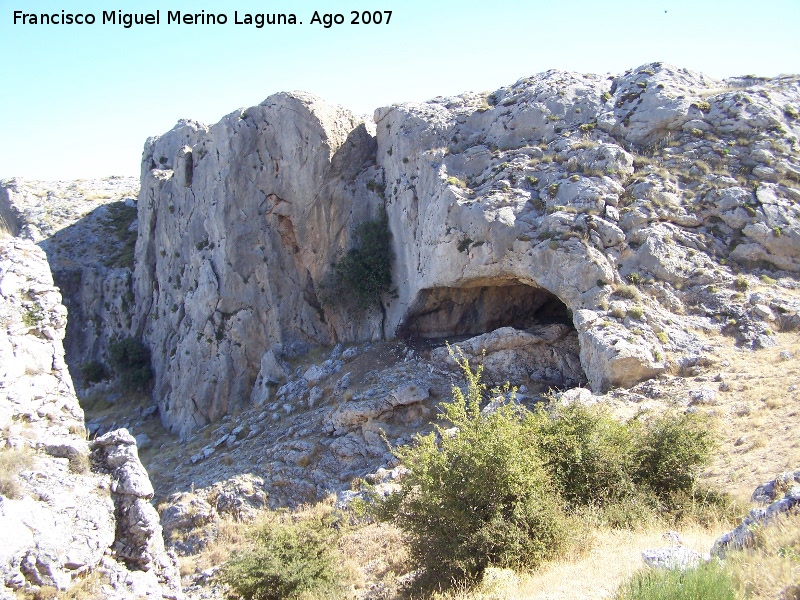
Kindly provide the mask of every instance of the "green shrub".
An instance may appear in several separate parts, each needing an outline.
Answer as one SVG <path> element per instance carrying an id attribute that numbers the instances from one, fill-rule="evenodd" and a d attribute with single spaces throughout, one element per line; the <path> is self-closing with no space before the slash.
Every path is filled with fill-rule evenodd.
<path id="1" fill-rule="evenodd" d="M 568 525 L 549 476 L 531 438 L 526 435 L 517 409 L 510 403 L 488 414 L 481 413 L 480 406 L 487 387 L 480 382 L 482 367 L 473 372 L 463 356 L 457 359 L 467 379 L 467 394 L 453 387 L 453 401 L 442 404 L 443 416 L 455 429 L 446 430 L 437 426 L 435 433 L 417 437 L 414 444 L 396 449 L 396 454 L 410 471 L 401 481 L 401 490 L 386 501 L 383 512 L 408 534 L 413 558 L 424 568 L 426 577 L 440 582 L 461 578 L 475 579 L 488 567 L 531 568 L 544 559 L 558 554 L 565 544 Z"/>
<path id="2" fill-rule="evenodd" d="M 731 576 L 721 564 L 716 561 L 712 561 L 682 572 L 676 569 L 643 571 L 636 575 L 619 590 L 616 596 L 617 600 L 733 600 L 737 598 L 736 588 Z"/>
<path id="3" fill-rule="evenodd" d="M 646 424 L 637 458 L 638 468 L 635 477 L 638 482 L 645 484 L 662 500 L 668 501 L 671 496 L 682 495 L 692 495 L 695 487 L 697 469 L 709 460 L 714 443 L 707 419 L 702 415 L 694 413 L 668 414 L 657 417 Z"/>
<path id="4" fill-rule="evenodd" d="M 392 253 L 391 246 L 391 234 L 388 227 L 388 216 L 382 207 L 377 219 L 363 222 L 358 225 L 355 232 L 355 246 L 335 265 L 333 274 L 326 286 L 322 296 L 323 301 L 332 305 L 350 302 L 360 309 L 365 309 L 380 303 L 381 296 L 390 291 L 392 279 L 391 268 Z"/>
<path id="5" fill-rule="evenodd" d="M 335 564 L 336 533 L 322 518 L 313 518 L 308 520 L 290 521 L 271 520 L 257 528 L 251 535 L 251 542 L 247 548 L 235 554 L 221 569 L 218 578 L 227 588 L 227 597 L 232 599 L 251 600 L 278 600 L 304 598 L 310 595 L 327 598 L 338 598 L 344 595 L 344 576 Z"/>
<path id="6" fill-rule="evenodd" d="M 589 506 L 611 511 L 601 521 L 627 526 L 635 524 L 637 515 L 651 515 L 658 510 L 671 512 L 675 516 L 690 514 L 706 515 L 708 507 L 716 506 L 721 513 L 725 498 L 710 493 L 698 494 L 695 488 L 697 469 L 708 461 L 713 444 L 712 433 L 705 418 L 697 414 L 663 415 L 644 423 L 635 419 L 622 424 L 602 408 L 574 404 L 556 408 L 549 417 L 542 410 L 525 420 L 526 436 L 537 441 L 540 455 L 560 492 L 570 509 Z"/>
<path id="7" fill-rule="evenodd" d="M 530 432 L 530 437 L 538 440 L 541 455 L 561 494 L 570 506 L 593 505 L 601 506 L 632 495 L 635 490 L 633 475 L 636 468 L 636 428 L 619 422 L 604 411 L 575 403 L 565 407 L 559 407 L 551 417 L 541 411 L 526 419 L 526 426 Z"/>
<path id="8" fill-rule="evenodd" d="M 632 319 L 639 320 L 644 316 L 644 308 L 639 305 L 634 305 L 628 309 L 627 313 Z"/>
<path id="9" fill-rule="evenodd" d="M 108 371 L 105 365 L 101 362 L 94 360 L 95 361 L 90 361 L 81 365 L 80 372 L 84 385 L 86 386 L 92 383 L 96 383 L 104 380 L 108 378 Z"/>
<path id="10" fill-rule="evenodd" d="M 134 390 L 142 390 L 148 385 L 152 378 L 152 373 L 150 365 L 150 351 L 139 339 L 127 337 L 112 342 L 109 347 L 109 358 L 111 365 L 119 377 L 122 384 Z"/>

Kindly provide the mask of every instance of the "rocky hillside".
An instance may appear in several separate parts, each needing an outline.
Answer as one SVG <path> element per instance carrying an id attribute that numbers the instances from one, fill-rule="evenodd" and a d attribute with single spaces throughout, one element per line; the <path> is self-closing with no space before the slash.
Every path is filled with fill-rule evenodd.
<path id="1" fill-rule="evenodd" d="M 486 334 L 506 326 L 519 331 L 559 322 L 569 329 L 554 338 L 565 342 L 549 363 L 513 375 L 513 383 L 526 384 L 546 371 L 550 382 L 561 387 L 586 382 L 595 392 L 635 384 L 663 372 L 690 368 L 698 359 L 698 341 L 684 325 L 689 305 L 750 344 L 769 345 L 769 334 L 793 321 L 797 307 L 777 297 L 748 301 L 729 285 L 740 274 L 797 273 L 800 248 L 798 217 L 800 94 L 797 77 L 714 79 L 656 62 L 611 78 L 550 71 L 488 94 L 473 94 L 378 109 L 373 124 L 303 93 L 274 95 L 258 106 L 232 113 L 213 126 L 183 120 L 172 131 L 148 141 L 143 158 L 134 284 L 136 303 L 134 326 L 152 349 L 156 397 L 164 426 L 183 435 L 255 401 L 270 400 L 285 377 L 273 359 L 297 357 L 313 346 L 396 338 L 425 339 Z M 358 224 L 374 216 L 384 206 L 393 250 L 391 293 L 363 312 L 325 296 L 334 263 L 355 243 Z M 530 346 L 516 333 L 513 341 L 500 344 L 507 357 Z"/>
<path id="2" fill-rule="evenodd" d="M 83 412 L 78 403 L 64 359 L 63 345 L 67 314 L 51 276 L 44 252 L 28 240 L 0 239 L 0 578 L 0 598 L 17 598 L 14 592 L 52 594 L 92 575 L 91 583 L 108 598 L 179 598 L 181 589 L 173 559 L 165 551 L 158 515 L 150 503 L 154 490 L 137 455 L 136 443 L 127 431 L 118 429 L 87 443 Z"/>
<path id="3" fill-rule="evenodd" d="M 45 251 L 55 283 L 61 290 L 69 315 L 64 343 L 73 380 L 79 390 L 85 387 L 80 366 L 95 361 L 107 363 L 109 341 L 115 336 L 129 335 L 133 308 L 131 278 L 137 229 L 135 199 L 138 194 L 139 182 L 136 178 L 110 177 L 105 179 L 49 182 L 13 179 L 0 182 L 0 230 L 36 243 Z"/>
<path id="4" fill-rule="evenodd" d="M 87 572 L 99 572 L 115 595 L 177 596 L 179 590 L 150 499 L 158 498 L 171 547 L 192 557 L 220 537 L 225 519 L 248 520 L 264 507 L 292 506 L 337 492 L 346 501 L 352 480 L 390 485 L 403 471 L 387 445 L 404 444 L 427 427 L 460 374 L 443 343 L 454 341 L 474 364 L 483 363 L 487 382 L 518 386 L 518 402 L 531 406 L 547 398 L 609 405 L 620 417 L 672 407 L 706 412 L 724 424 L 723 452 L 703 476 L 718 487 L 755 485 L 797 464 L 797 449 L 784 434 L 797 419 L 793 404 L 800 323 L 800 79 L 746 77 L 720 81 L 664 64 L 650 64 L 611 78 L 549 70 L 496 91 L 381 108 L 367 121 L 304 92 L 278 94 L 209 126 L 189 120 L 146 142 L 140 179 L 56 182 L 0 181 L 0 320 L 0 388 L 9 396 L 0 413 L 7 476 L 0 501 L 0 532 L 12 532 L 0 563 L 8 589 L 64 588 Z M 147 345 L 153 370 L 152 399 L 138 397 L 109 378 L 113 342 L 130 337 Z M 375 263 L 342 284 L 343 271 L 388 242 L 392 253 L 385 273 Z M 64 527 L 78 509 L 74 535 L 51 539 L 52 530 L 33 527 L 29 514 Z M 92 444 L 87 443 L 72 380 L 87 410 Z M 185 583 L 205 582 L 211 572 L 198 566 Z M 69 315 L 68 320 L 41 253 L 43 248 Z M 140 465 L 133 435 L 138 441 L 155 490 Z M 751 372 L 751 356 L 763 362 L 760 376 Z"/>

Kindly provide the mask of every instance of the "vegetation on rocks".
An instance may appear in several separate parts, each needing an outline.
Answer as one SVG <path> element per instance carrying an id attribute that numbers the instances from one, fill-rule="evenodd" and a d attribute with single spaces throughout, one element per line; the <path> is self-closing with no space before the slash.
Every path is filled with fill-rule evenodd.
<path id="1" fill-rule="evenodd" d="M 132 268 L 134 261 L 134 252 L 137 235 L 137 230 L 129 228 L 137 216 L 137 210 L 135 206 L 128 206 L 123 200 L 107 205 L 107 217 L 105 225 L 118 242 L 111 255 L 106 258 L 105 263 L 107 267 L 123 267 Z"/>
<path id="2" fill-rule="evenodd" d="M 109 347 L 109 357 L 111 365 L 119 377 L 121 382 L 127 389 L 142 390 L 148 385 L 152 378 L 152 373 L 150 363 L 150 350 L 139 340 L 132 337 L 127 337 L 116 340 Z"/>
<path id="3" fill-rule="evenodd" d="M 665 415 L 646 422 L 635 419 L 621 424 L 602 410 L 575 404 L 557 407 L 549 414 L 541 409 L 533 413 L 515 404 L 512 389 L 492 389 L 492 410 L 482 409 L 487 397 L 487 386 L 481 382 L 482 366 L 473 371 L 463 355 L 458 357 L 451 353 L 466 377 L 466 393 L 454 385 L 452 401 L 441 404 L 442 416 L 451 427 L 436 426 L 434 433 L 417 437 L 412 445 L 395 449 L 396 455 L 410 471 L 401 481 L 401 491 L 382 502 L 382 516 L 394 522 L 409 535 L 413 558 L 433 582 L 479 578 L 488 567 L 529 569 L 567 549 L 579 517 L 599 510 L 603 522 L 620 526 L 633 526 L 660 513 L 679 517 L 689 497 L 696 505 L 726 503 L 714 495 L 695 495 L 695 480 L 698 467 L 708 462 L 713 440 L 706 420 L 693 414 Z M 502 396 L 511 398 L 495 406 Z"/>
<path id="4" fill-rule="evenodd" d="M 35 456 L 32 451 L 25 449 L 15 449 L 7 448 L 0 450 L 0 495 L 10 499 L 16 499 L 22 496 L 22 487 L 19 482 L 18 476 L 22 471 L 30 469 L 35 465 Z"/>
<path id="5" fill-rule="evenodd" d="M 381 208 L 377 219 L 361 222 L 356 228 L 354 246 L 335 265 L 333 275 L 323 298 L 329 304 L 352 303 L 359 309 L 367 309 L 379 303 L 382 295 L 390 291 L 392 282 L 391 265 L 392 256 L 391 245 L 391 233 L 388 226 L 388 217 L 385 209 Z"/>
<path id="6" fill-rule="evenodd" d="M 102 381 L 108 377 L 108 371 L 106 367 L 102 362 L 95 360 L 84 363 L 81 367 L 80 371 L 84 386 Z"/>

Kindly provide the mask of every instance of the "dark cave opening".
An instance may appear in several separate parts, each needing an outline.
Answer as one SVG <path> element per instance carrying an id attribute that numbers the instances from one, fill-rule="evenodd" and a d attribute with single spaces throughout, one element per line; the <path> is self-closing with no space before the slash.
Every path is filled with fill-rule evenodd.
<path id="1" fill-rule="evenodd" d="M 407 318 L 398 330 L 398 336 L 408 340 L 445 338 L 454 339 L 490 332 L 502 327 L 512 327 L 522 331 L 538 325 L 558 323 L 573 327 L 571 312 L 559 298 L 545 289 L 515 282 L 505 282 L 501 284 L 451 288 L 444 287 L 426 289 L 421 291 Z"/>
<path id="2" fill-rule="evenodd" d="M 540 394 L 552 389 L 565 389 L 586 384 L 586 376 L 581 365 L 579 336 L 573 324 L 571 311 L 557 296 L 544 289 L 508 280 L 490 280 L 478 285 L 455 288 L 433 288 L 422 290 L 397 334 L 413 349 L 433 356 L 445 342 L 456 344 L 473 359 L 484 365 L 484 380 L 493 386 L 507 382 L 520 386 L 524 384 L 529 393 Z"/>

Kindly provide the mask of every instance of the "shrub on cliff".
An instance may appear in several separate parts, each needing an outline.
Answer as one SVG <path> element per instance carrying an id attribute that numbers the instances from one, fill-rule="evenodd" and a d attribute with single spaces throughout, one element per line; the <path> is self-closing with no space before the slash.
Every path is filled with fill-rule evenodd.
<path id="1" fill-rule="evenodd" d="M 392 282 L 391 267 L 392 254 L 391 247 L 391 234 L 388 227 L 388 218 L 385 209 L 381 208 L 377 219 L 361 222 L 355 229 L 355 245 L 336 264 L 322 296 L 323 301 L 331 305 L 352 303 L 357 308 L 362 310 L 378 304 L 382 295 L 390 291 Z"/>
<path id="2" fill-rule="evenodd" d="M 112 367 L 119 377 L 122 384 L 127 387 L 134 390 L 142 390 L 148 385 L 152 378 L 152 373 L 150 363 L 150 350 L 139 340 L 132 337 L 126 337 L 117 340 L 109 345 L 109 361 Z"/>
<path id="3" fill-rule="evenodd" d="M 550 477 L 531 438 L 524 434 L 524 426 L 515 407 L 509 403 L 486 415 L 479 409 L 487 386 L 480 381 L 482 368 L 472 371 L 464 357 L 458 359 L 467 380 L 467 394 L 454 386 L 452 402 L 442 404 L 444 417 L 455 429 L 436 428 L 434 433 L 417 437 L 414 444 L 396 449 L 396 454 L 410 471 L 401 481 L 401 491 L 385 500 L 382 511 L 409 535 L 412 555 L 425 570 L 429 580 L 448 581 L 454 578 L 476 578 L 489 566 L 531 568 L 543 560 L 559 553 L 568 537 L 568 522 Z"/>
<path id="4" fill-rule="evenodd" d="M 98 361 L 94 360 L 85 363 L 80 366 L 80 373 L 85 387 L 92 383 L 97 383 L 108 378 L 108 372 L 105 365 Z"/>

